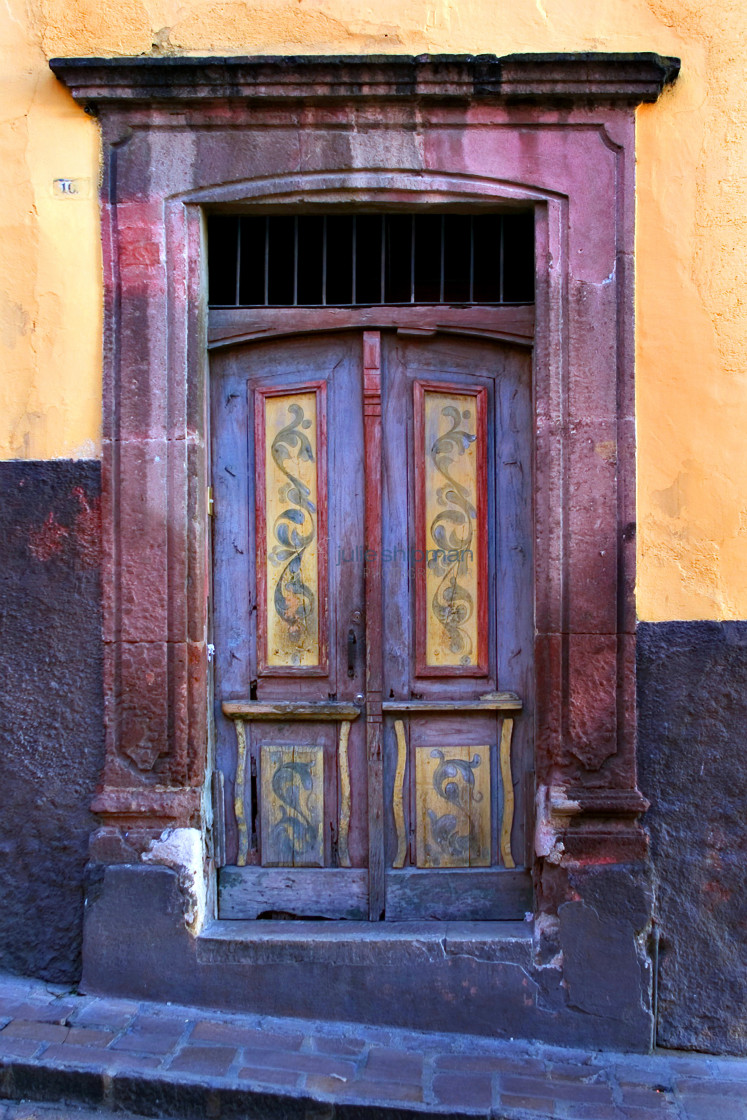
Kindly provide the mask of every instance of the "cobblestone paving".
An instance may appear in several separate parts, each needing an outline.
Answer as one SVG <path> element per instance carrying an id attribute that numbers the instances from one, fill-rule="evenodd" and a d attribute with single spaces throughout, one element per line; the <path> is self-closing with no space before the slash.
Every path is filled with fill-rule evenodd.
<path id="1" fill-rule="evenodd" d="M 585 1051 L 479 1037 L 388 1030 L 366 1026 L 218 1013 L 189 1007 L 79 996 L 62 988 L 0 975 L 0 1112 L 0 1120 L 76 1120 L 116 1113 L 120 1120 L 133 1113 L 181 1118 L 251 1117 L 314 1120 L 379 1120 L 421 1116 L 498 1118 L 514 1120 L 747 1120 L 747 1060 L 666 1051 L 647 1056 Z"/>

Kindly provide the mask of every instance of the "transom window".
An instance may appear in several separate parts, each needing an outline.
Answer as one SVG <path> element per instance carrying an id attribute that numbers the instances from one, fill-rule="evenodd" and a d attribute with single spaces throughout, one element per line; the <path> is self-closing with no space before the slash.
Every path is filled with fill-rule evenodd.
<path id="1" fill-rule="evenodd" d="M 263 215 L 246 216 L 215 214 L 208 218 L 209 300 L 212 307 L 269 307 L 467 304 L 494 305 L 531 303 L 534 299 L 534 221 L 532 212 L 493 214 L 428 213 L 413 214 Z"/>

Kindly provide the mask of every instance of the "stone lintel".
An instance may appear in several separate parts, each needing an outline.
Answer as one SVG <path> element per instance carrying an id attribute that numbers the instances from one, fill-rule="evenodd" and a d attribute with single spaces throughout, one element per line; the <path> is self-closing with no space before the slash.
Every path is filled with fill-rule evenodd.
<path id="1" fill-rule="evenodd" d="M 677 78 L 681 60 L 648 52 L 616 53 L 582 53 L 538 53 L 505 55 L 451 55 L 178 57 L 90 58 L 55 58 L 50 61 L 51 70 L 69 88 L 75 100 L 93 111 L 117 104 L 193 103 L 200 100 L 253 101 L 408 100 L 534 102 L 610 102 L 631 105 L 656 101 L 664 86 Z"/>

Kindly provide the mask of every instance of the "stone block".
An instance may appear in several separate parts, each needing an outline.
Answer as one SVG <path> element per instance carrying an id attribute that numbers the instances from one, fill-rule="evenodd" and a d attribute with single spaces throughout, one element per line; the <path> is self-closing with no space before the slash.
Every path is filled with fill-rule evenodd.
<path id="1" fill-rule="evenodd" d="M 369 1080 L 381 1080 L 393 1082 L 421 1082 L 423 1072 L 423 1054 L 411 1053 L 396 1049 L 372 1047 L 367 1058 L 363 1071 L 365 1078 Z"/>
<path id="2" fill-rule="evenodd" d="M 468 1075 L 457 1073 L 448 1074 L 444 1073 L 433 1078 L 433 1090 L 437 1103 L 444 1106 L 460 1106 L 465 1108 L 484 1109 L 490 1109 L 492 1102 L 492 1082 L 490 1076 L 483 1074 L 472 1074 Z"/>
<path id="3" fill-rule="evenodd" d="M 568 637 L 568 715 L 569 749 L 587 770 L 599 770 L 609 756 L 617 751 L 617 637 L 613 634 L 573 634 Z"/>
<path id="4" fill-rule="evenodd" d="M 169 1071 L 182 1072 L 193 1075 L 225 1076 L 238 1053 L 236 1047 L 186 1045 L 168 1065 Z"/>

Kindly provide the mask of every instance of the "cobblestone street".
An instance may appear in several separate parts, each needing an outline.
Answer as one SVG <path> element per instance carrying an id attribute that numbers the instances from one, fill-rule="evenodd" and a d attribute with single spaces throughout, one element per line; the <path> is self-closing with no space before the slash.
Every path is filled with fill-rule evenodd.
<path id="1" fill-rule="evenodd" d="M 263 1117 L 333 1120 L 427 1116 L 504 1118 L 508 1120 L 747 1120 L 747 1060 L 660 1051 L 650 1056 L 590 1052 L 469 1036 L 395 1031 L 345 1024 L 211 1013 L 203 1009 L 80 996 L 59 987 L 3 976 L 0 986 L 0 1120 L 84 1120 L 92 1115 L 135 1114 L 181 1118 Z"/>

